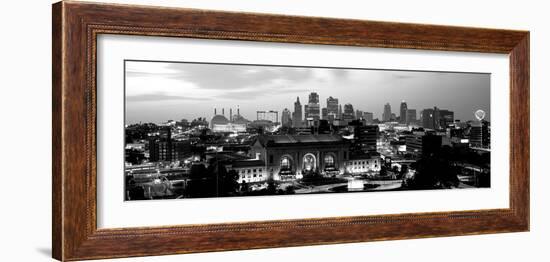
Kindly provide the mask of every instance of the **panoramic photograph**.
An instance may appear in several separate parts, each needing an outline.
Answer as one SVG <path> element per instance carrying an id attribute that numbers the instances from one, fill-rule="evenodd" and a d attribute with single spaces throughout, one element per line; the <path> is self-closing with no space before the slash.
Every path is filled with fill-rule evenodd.
<path id="1" fill-rule="evenodd" d="M 139 200 L 261 196 L 417 190 L 438 190 L 491 188 L 490 166 L 491 138 L 490 111 L 490 73 L 391 70 L 268 65 L 205 63 L 174 61 L 125 60 L 124 65 L 125 114 L 124 143 L 125 161 L 124 165 L 125 201 Z"/>

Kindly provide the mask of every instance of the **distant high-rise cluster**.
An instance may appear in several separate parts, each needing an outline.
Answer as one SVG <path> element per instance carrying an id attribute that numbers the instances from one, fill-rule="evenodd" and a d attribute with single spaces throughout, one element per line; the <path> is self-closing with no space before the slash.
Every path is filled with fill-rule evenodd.
<path id="1" fill-rule="evenodd" d="M 253 123 L 244 119 L 241 115 L 237 106 L 237 114 L 233 114 L 233 109 L 229 108 L 229 119 L 225 118 L 225 109 L 222 108 L 222 112 L 219 116 L 214 109 L 214 117 L 211 122 L 211 127 L 219 131 L 223 130 L 244 129 L 241 125 L 245 123 L 252 124 L 279 124 L 285 127 L 294 128 L 308 129 L 312 127 L 316 130 L 324 130 L 333 126 L 344 127 L 350 125 L 351 121 L 359 120 L 365 125 L 370 125 L 378 123 L 391 122 L 395 125 L 396 124 L 421 127 L 429 129 L 440 130 L 447 128 L 454 123 L 454 112 L 446 109 L 441 109 L 436 106 L 421 110 L 418 117 L 417 110 L 409 107 L 408 103 L 404 100 L 400 103 L 398 115 L 392 112 L 391 106 L 389 102 L 384 104 L 383 112 L 380 118 L 376 118 L 372 112 L 367 112 L 355 107 L 350 103 L 341 104 L 338 98 L 330 96 L 326 99 L 326 106 L 322 107 L 318 92 L 310 92 L 308 96 L 307 104 L 301 104 L 300 97 L 296 97 L 293 109 L 285 108 L 280 112 L 275 110 L 261 111 L 256 111 L 256 119 Z"/>
<path id="2" fill-rule="evenodd" d="M 353 105 L 349 103 L 343 105 L 339 103 L 339 99 L 332 96 L 329 96 L 326 100 L 326 107 L 321 107 L 319 96 L 319 94 L 315 92 L 311 92 L 308 96 L 308 103 L 302 106 L 299 96 L 294 103 L 294 111 L 290 113 L 291 120 L 282 120 L 283 123 L 288 123 L 284 126 L 291 126 L 296 128 L 309 127 L 317 127 L 325 125 L 330 125 L 343 126 L 348 125 L 351 121 L 356 120 L 364 121 L 365 124 L 372 124 L 374 120 L 373 113 L 359 110 L 355 110 Z M 323 125 L 321 120 L 325 121 Z"/>

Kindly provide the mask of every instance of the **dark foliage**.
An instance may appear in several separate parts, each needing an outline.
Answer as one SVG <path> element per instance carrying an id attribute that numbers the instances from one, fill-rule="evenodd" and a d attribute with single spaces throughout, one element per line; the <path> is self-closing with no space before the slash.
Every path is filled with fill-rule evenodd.
<path id="1" fill-rule="evenodd" d="M 428 157 L 424 157 L 415 163 L 414 167 L 416 170 L 416 175 L 412 180 L 408 182 L 408 186 L 412 189 L 428 189 L 457 187 L 459 183 L 456 170 L 446 158 L 430 156 Z"/>

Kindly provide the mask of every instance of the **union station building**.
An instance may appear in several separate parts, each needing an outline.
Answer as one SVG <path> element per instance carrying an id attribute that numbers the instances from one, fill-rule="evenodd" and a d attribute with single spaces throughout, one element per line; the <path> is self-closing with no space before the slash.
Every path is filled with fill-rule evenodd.
<path id="1" fill-rule="evenodd" d="M 319 174 L 325 176 L 331 176 L 340 175 L 346 173 L 362 173 L 380 170 L 380 157 L 376 154 L 363 154 L 361 157 L 350 155 L 350 150 L 351 142 L 338 135 L 326 134 L 317 134 L 315 135 L 263 135 L 259 136 L 251 147 L 249 154 L 259 160 L 264 164 L 264 168 L 266 175 L 278 181 L 282 181 L 300 179 L 310 175 Z"/>

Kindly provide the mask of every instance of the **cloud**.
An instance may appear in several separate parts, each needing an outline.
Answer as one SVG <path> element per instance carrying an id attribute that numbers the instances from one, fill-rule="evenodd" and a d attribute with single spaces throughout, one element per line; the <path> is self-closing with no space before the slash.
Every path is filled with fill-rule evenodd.
<path id="1" fill-rule="evenodd" d="M 158 72 L 151 72 L 148 68 L 150 63 L 160 63 L 158 62 L 129 62 L 133 65 L 127 69 L 127 77 L 163 77 L 192 83 L 201 88 L 207 89 L 228 90 L 243 89 L 268 83 L 285 83 L 289 86 L 310 79 L 312 74 L 311 69 L 307 68 L 279 67 L 274 67 L 247 65 L 217 64 L 177 63 L 161 63 L 165 70 Z M 279 86 L 284 88 L 284 85 Z"/>
<path id="2" fill-rule="evenodd" d="M 243 99 L 250 100 L 256 98 L 267 97 L 278 94 L 281 92 L 279 89 L 271 89 L 255 88 L 257 89 L 241 90 L 237 90 L 224 93 L 224 95 L 218 97 L 222 99 L 227 99 L 236 100 Z M 298 94 L 308 93 L 311 90 L 307 89 L 303 89 L 286 89 L 284 92 L 285 95 Z"/>
<path id="3" fill-rule="evenodd" d="M 151 79 L 161 79 L 179 82 L 182 90 L 170 89 L 170 96 L 156 94 L 149 98 L 142 97 L 134 99 L 151 100 L 156 96 L 159 100 L 174 99 L 180 94 L 190 90 L 185 88 L 193 87 L 193 91 L 196 96 L 203 97 L 197 93 L 203 93 L 205 97 L 227 99 L 249 99 L 277 92 L 294 93 L 304 90 L 304 83 L 314 79 L 312 68 L 304 68 L 272 66 L 218 64 L 180 63 L 147 62 L 132 61 L 127 62 L 126 75 L 128 82 L 134 80 L 142 83 Z M 157 87 L 157 93 L 159 88 L 168 92 L 168 86 Z"/>
<path id="4" fill-rule="evenodd" d="M 167 95 L 162 93 L 153 93 L 155 94 L 139 95 L 132 95 L 126 96 L 126 102 L 136 102 L 157 101 L 182 100 L 191 101 L 207 101 L 212 100 L 212 98 L 206 97 L 187 97 L 171 95 Z"/>

